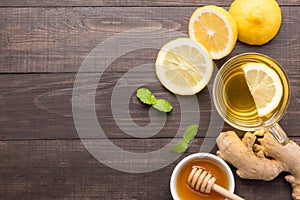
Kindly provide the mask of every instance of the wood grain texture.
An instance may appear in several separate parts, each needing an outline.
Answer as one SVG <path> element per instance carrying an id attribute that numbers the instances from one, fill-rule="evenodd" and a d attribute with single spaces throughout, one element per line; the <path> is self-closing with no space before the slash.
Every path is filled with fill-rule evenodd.
<path id="1" fill-rule="evenodd" d="M 170 176 L 175 166 L 183 157 L 199 151 L 211 120 L 212 110 L 209 92 L 211 85 L 197 95 L 200 113 L 192 112 L 200 115 L 200 129 L 196 138 L 182 157 L 170 165 L 157 171 L 139 174 L 125 173 L 109 168 L 105 164 L 117 161 L 113 157 L 109 157 L 102 163 L 97 160 L 88 152 L 79 139 L 74 123 L 72 111 L 72 92 L 76 76 L 80 66 L 89 53 L 98 45 L 119 33 L 137 28 L 146 28 L 153 27 L 159 30 L 163 28 L 179 32 L 187 36 L 187 30 L 189 17 L 196 7 L 208 4 L 215 4 L 227 8 L 232 1 L 179 0 L 175 1 L 167 0 L 89 0 L 85 1 L 75 0 L 2 0 L 0 4 L 0 171 L 0 199 L 101 199 L 105 200 L 118 199 L 122 200 L 133 199 L 172 199 L 169 188 Z M 153 66 L 159 49 L 147 48 L 142 48 L 127 53 L 115 59 L 104 72 L 97 86 L 95 106 L 99 122 L 109 140 L 124 150 L 139 153 L 157 150 L 165 146 L 175 137 L 180 121 L 181 114 L 178 100 L 158 83 L 146 84 L 158 97 L 168 99 L 175 108 L 167 117 L 166 123 L 158 134 L 146 139 L 137 139 L 127 134 L 118 127 L 112 114 L 111 103 L 112 94 L 118 80 L 125 74 L 136 66 L 151 63 Z M 230 56 L 215 62 L 218 69 L 229 58 L 240 53 L 252 51 L 267 54 L 280 62 L 289 76 L 291 87 L 291 101 L 287 112 L 280 123 L 292 140 L 300 144 L 300 113 L 299 109 L 300 99 L 300 70 L 298 66 L 300 62 L 299 24 L 300 4 L 298 0 L 279 0 L 282 9 L 283 21 L 280 31 L 276 38 L 266 45 L 258 47 L 245 45 L 239 42 Z M 271 182 L 243 180 L 235 175 L 236 185 L 236 193 L 247 199 L 291 199 L 291 188 L 284 178 L 284 173 Z M 147 126 L 151 121 L 149 114 L 149 107 L 141 104 L 133 93 L 129 99 L 125 99 L 129 104 L 130 120 L 141 126 Z M 91 78 L 99 76 L 99 69 L 93 68 L 87 72 L 82 74 L 84 83 L 91 84 Z M 108 140 L 99 139 L 104 145 L 97 147 L 108 154 Z M 219 130 L 232 130 L 231 126 L 220 124 Z M 128 120 L 124 118 L 126 128 L 133 130 Z M 144 71 L 145 77 L 154 72 L 151 69 Z M 90 136 L 86 134 L 84 141 L 92 141 Z M 130 164 L 129 160 L 122 160 L 120 164 Z M 214 143 L 215 137 L 210 137 L 210 142 Z M 193 121 L 191 114 L 186 121 Z M 117 97 L 122 98 L 122 94 L 117 92 Z M 216 146 L 211 152 L 216 153 Z M 165 36 L 157 34 L 157 38 Z M 79 107 L 88 105 L 74 105 Z M 120 110 L 121 114 L 127 110 Z M 91 120 L 88 116 L 84 120 Z M 126 45 L 119 48 L 129 47 Z"/>
<path id="2" fill-rule="evenodd" d="M 0 139 L 4 140 L 9 139 L 35 139 L 78 138 L 73 120 L 72 107 L 72 94 L 73 86 L 76 74 L 64 73 L 58 74 L 2 74 L 0 77 L 0 125 L 1 129 L 0 134 Z M 95 107 L 97 112 L 98 120 L 105 133 L 111 138 L 130 138 L 117 125 L 111 110 L 111 100 L 115 85 L 122 73 L 107 72 L 99 82 L 96 94 Z M 174 137 L 180 124 L 182 123 L 180 105 L 176 97 L 170 93 L 159 84 L 146 84 L 145 86 L 152 90 L 157 97 L 164 98 L 170 101 L 174 107 L 172 112 L 168 115 L 166 123 L 158 134 L 152 137 L 158 138 L 169 137 Z M 300 112 L 298 108 L 300 100 L 299 81 L 299 76 L 291 76 L 291 101 L 287 112 L 280 123 L 290 136 L 297 136 L 300 128 Z M 126 116 L 120 115 L 129 131 L 135 131 L 134 127 L 130 128 L 132 122 L 144 127 L 150 123 L 149 112 L 149 106 L 144 106 L 135 96 L 134 92 L 130 98 L 122 100 L 130 105 L 128 110 L 119 110 L 120 113 L 129 111 L 130 115 L 130 120 Z M 209 92 L 210 86 L 196 95 L 199 106 L 200 114 L 200 126 L 199 137 L 204 137 L 209 126 L 216 126 L 221 123 L 216 123 L 211 120 L 212 101 Z M 185 121 L 192 123 L 194 114 L 198 115 L 196 110 Z M 87 72 L 85 82 L 89 83 L 90 78 L 95 75 Z M 117 92 L 116 97 L 123 98 L 123 96 Z M 224 126 L 227 130 L 232 128 Z M 157 126 L 161 126 L 158 122 Z M 184 124 L 188 126 L 191 124 Z"/>
<path id="3" fill-rule="evenodd" d="M 166 7 L 179 6 L 201 6 L 209 4 L 212 5 L 227 6 L 229 5 L 234 1 L 230 0 L 219 1 L 217 0 L 211 0 L 207 1 L 203 0 L 175 0 L 177 1 L 171 0 L 154 0 L 150 1 L 146 0 L 88 0 L 84 1 L 78 0 L 65 0 L 61 1 L 57 0 L 23 0 L 25 1 L 19 0 L 2 0 L 0 6 L 4 7 L 5 6 L 16 7 L 20 6 L 29 7 L 34 7 L 41 6 L 45 7 L 56 6 L 88 6 L 86 7 L 93 6 L 103 6 L 107 7 L 111 6 L 126 7 L 131 7 L 136 6 L 143 7 L 162 6 Z M 278 0 L 279 5 L 300 5 L 299 1 L 295 0 Z"/>
<path id="4" fill-rule="evenodd" d="M 5 73 L 57 72 L 77 72 L 80 66 L 90 51 L 107 39 L 116 34 L 136 28 L 140 28 L 155 27 L 159 29 L 164 28 L 176 31 L 187 35 L 188 20 L 195 7 L 179 7 L 131 8 L 113 7 L 109 8 L 97 7 L 80 8 L 76 7 L 68 8 L 0 8 L 0 61 L 1 65 L 0 72 Z M 287 73 L 294 73 L 299 74 L 299 68 L 298 67 L 300 55 L 300 45 L 298 41 L 300 36 L 299 29 L 298 17 L 300 13 L 300 7 L 283 7 L 283 22 L 281 28 L 277 37 L 268 44 L 260 47 L 254 46 L 249 46 L 238 42 L 233 52 L 226 59 L 239 53 L 251 51 L 264 53 L 277 59 L 284 67 L 289 68 Z M 144 49 L 141 43 L 141 49 L 131 52 L 116 60 L 114 64 L 121 65 L 117 70 L 121 70 L 133 64 L 154 63 L 155 61 L 158 49 Z M 157 35 L 158 39 L 164 35 Z M 127 45 L 120 47 L 125 49 Z"/>
<path id="5" fill-rule="evenodd" d="M 110 199 L 172 199 L 170 195 L 169 188 L 170 175 L 176 164 L 179 160 L 168 166 L 160 170 L 147 173 L 137 174 L 121 172 L 110 168 L 104 165 L 91 156 L 83 146 L 79 140 L 25 140 L 21 141 L 0 141 L 0 155 L 1 159 L 0 168 L 0 194 L 2 199 L 92 199 L 92 198 L 109 200 Z M 289 185 L 284 179 L 284 175 L 282 174 L 277 178 L 271 182 L 243 180 L 239 178 L 235 175 L 236 187 L 235 192 L 247 199 L 253 199 L 253 195 L 256 194 L 255 199 L 291 199 L 291 190 Z M 164 139 L 157 140 L 153 139 L 147 139 L 143 141 L 131 140 L 119 140 L 117 139 L 112 141 L 117 145 L 128 147 L 133 151 L 136 149 L 154 148 L 158 148 L 165 142 Z M 201 138 L 194 141 L 189 149 L 181 158 L 199 151 L 199 147 L 202 142 Z M 300 143 L 299 138 L 295 138 L 296 142 Z M 110 162 L 109 157 L 105 162 Z"/>

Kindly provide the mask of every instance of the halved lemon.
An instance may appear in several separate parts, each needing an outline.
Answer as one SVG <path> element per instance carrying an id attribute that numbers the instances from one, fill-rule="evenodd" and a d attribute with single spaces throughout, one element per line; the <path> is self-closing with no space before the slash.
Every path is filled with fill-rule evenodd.
<path id="1" fill-rule="evenodd" d="M 213 63 L 209 53 L 204 46 L 188 38 L 179 38 L 169 42 L 162 47 L 158 54 L 156 62 L 156 74 L 161 83 L 170 91 L 176 94 L 183 95 L 192 95 L 198 92 L 204 88 L 208 83 L 211 78 L 213 70 Z"/>
<path id="2" fill-rule="evenodd" d="M 258 116 L 265 116 L 273 111 L 279 104 L 282 98 L 283 94 L 283 88 L 281 80 L 277 73 L 271 68 L 263 63 L 258 63 L 250 62 L 242 66 L 243 70 L 248 87 L 253 98 L 258 112 Z"/>
<path id="3" fill-rule="evenodd" d="M 194 40 L 204 45 L 208 50 L 210 52 L 213 59 L 220 59 L 228 55 L 233 49 L 236 43 L 238 32 L 236 23 L 234 19 L 231 14 L 224 9 L 217 6 L 212 5 L 208 6 L 201 7 L 194 11 L 189 21 L 189 37 Z"/>

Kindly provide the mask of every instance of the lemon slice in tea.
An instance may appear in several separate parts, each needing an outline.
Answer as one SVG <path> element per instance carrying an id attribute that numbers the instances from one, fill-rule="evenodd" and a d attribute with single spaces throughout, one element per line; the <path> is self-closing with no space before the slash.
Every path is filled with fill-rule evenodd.
<path id="1" fill-rule="evenodd" d="M 204 88 L 208 83 L 211 78 L 213 70 L 213 63 L 209 53 L 204 46 L 188 38 L 179 38 L 169 42 L 162 47 L 158 54 L 156 62 L 156 74 L 161 83 L 170 91 L 176 94 L 183 95 L 192 95 L 198 92 Z"/>
<path id="2" fill-rule="evenodd" d="M 250 62 L 242 66 L 243 70 L 248 87 L 253 98 L 258 112 L 258 116 L 265 116 L 272 112 L 275 108 L 279 105 L 283 95 L 283 88 L 281 80 L 277 73 L 273 69 L 266 65 L 262 63 L 255 63 Z"/>

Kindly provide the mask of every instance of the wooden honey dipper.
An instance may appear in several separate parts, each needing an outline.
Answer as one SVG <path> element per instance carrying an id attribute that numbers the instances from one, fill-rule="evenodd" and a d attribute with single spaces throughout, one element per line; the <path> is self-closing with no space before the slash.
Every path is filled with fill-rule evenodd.
<path id="1" fill-rule="evenodd" d="M 203 168 L 199 166 L 194 166 L 193 165 L 192 170 L 189 175 L 187 180 L 189 185 L 194 189 L 197 191 L 208 194 L 209 193 L 213 190 L 220 194 L 233 200 L 244 200 L 244 199 L 232 193 L 224 188 L 220 186 L 215 183 L 216 179 L 214 176 Z"/>

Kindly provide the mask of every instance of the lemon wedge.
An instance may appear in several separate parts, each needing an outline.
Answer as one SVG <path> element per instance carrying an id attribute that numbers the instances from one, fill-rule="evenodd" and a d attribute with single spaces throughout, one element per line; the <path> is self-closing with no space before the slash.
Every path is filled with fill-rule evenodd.
<path id="1" fill-rule="evenodd" d="M 213 63 L 209 53 L 204 46 L 188 38 L 179 38 L 169 42 L 162 47 L 158 54 L 156 62 L 156 74 L 161 83 L 165 87 L 170 91 L 176 94 L 183 95 L 192 95 L 198 92 L 204 88 L 208 83 L 211 78 L 213 70 Z"/>
<path id="2" fill-rule="evenodd" d="M 282 98 L 283 94 L 283 88 L 281 80 L 277 73 L 271 68 L 263 63 L 258 63 L 250 62 L 242 66 L 243 70 L 248 87 L 253 98 L 256 106 L 259 117 L 265 116 L 272 112 L 279 104 Z"/>
<path id="3" fill-rule="evenodd" d="M 228 55 L 233 49 L 236 43 L 238 32 L 236 23 L 234 19 L 229 12 L 222 8 L 214 5 L 207 6 L 201 7 L 194 11 L 189 21 L 189 37 L 194 40 L 204 45 L 208 50 L 210 52 L 213 59 L 220 59 Z"/>

